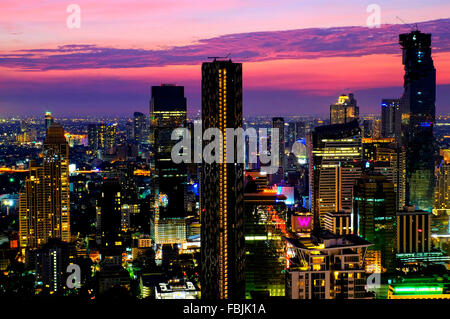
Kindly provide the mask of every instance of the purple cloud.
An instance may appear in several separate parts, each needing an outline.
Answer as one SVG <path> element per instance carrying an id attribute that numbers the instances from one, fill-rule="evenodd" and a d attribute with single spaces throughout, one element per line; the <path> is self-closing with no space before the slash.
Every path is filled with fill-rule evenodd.
<path id="1" fill-rule="evenodd" d="M 197 65 L 210 56 L 225 55 L 231 52 L 231 58 L 243 62 L 262 61 L 278 59 L 312 59 L 326 57 L 353 57 L 374 54 L 400 54 L 398 43 L 398 34 L 411 31 L 409 25 L 384 25 L 380 28 L 353 27 L 315 28 L 281 31 L 256 32 L 225 35 L 208 39 L 203 39 L 194 44 L 179 46 L 158 50 L 112 48 L 86 44 L 63 45 L 52 49 L 41 49 L 19 50 L 0 54 L 0 66 L 28 70 L 62 70 L 112 68 L 131 68 L 174 65 Z M 434 52 L 450 52 L 450 19 L 441 19 L 419 23 L 419 30 L 433 34 L 433 46 Z"/>

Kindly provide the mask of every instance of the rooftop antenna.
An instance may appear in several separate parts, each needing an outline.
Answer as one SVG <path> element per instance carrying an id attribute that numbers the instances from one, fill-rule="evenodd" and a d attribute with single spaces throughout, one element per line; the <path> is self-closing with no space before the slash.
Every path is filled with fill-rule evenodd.
<path id="1" fill-rule="evenodd" d="M 406 22 L 402 19 L 400 17 L 396 16 L 396 18 L 404 24 L 409 25 L 412 31 L 419 31 L 417 23 L 413 24 L 410 24 Z"/>
<path id="2" fill-rule="evenodd" d="M 215 59 L 213 60 L 220 59 L 227 59 L 231 54 L 232 53 L 228 53 L 226 56 L 222 57 L 216 56 L 206 58 L 209 59 Z"/>

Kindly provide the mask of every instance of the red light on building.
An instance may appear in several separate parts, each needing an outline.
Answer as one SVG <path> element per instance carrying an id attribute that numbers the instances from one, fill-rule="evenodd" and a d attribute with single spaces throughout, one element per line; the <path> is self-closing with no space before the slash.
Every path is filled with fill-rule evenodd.
<path id="1" fill-rule="evenodd" d="M 18 247 L 18 240 L 11 240 L 10 243 L 10 248 L 13 249 L 19 248 Z"/>

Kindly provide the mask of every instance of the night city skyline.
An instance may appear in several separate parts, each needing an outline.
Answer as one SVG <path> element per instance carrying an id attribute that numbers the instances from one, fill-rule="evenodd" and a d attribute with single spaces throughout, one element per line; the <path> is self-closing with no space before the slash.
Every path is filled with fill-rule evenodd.
<path id="1" fill-rule="evenodd" d="M 348 318 L 352 313 L 364 317 L 353 306 L 401 305 L 448 304 L 450 297 L 450 17 L 441 16 L 450 10 L 446 1 L 429 4 L 416 0 L 365 4 L 351 0 L 342 5 L 327 1 L 314 2 L 286 0 L 277 5 L 269 1 L 211 1 L 208 7 L 198 0 L 137 1 L 105 0 L 66 4 L 53 0 L 27 5 L 7 0 L 0 4 L 0 10 L 7 13 L 0 30 L 8 41 L 0 43 L 0 268 L 0 302 L 10 300 L 81 304 L 115 303 L 129 313 L 125 301 L 173 317 L 275 318 L 303 314 L 303 307 L 316 312 L 333 299 L 333 317 L 340 312 Z M 177 300 L 169 305 L 160 300 Z"/>

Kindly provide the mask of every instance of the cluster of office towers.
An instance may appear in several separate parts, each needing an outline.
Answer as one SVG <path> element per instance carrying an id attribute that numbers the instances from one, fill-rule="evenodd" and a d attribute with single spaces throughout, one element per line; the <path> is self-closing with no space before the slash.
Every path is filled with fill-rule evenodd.
<path id="1" fill-rule="evenodd" d="M 389 268 L 395 250 L 394 246 L 396 213 L 406 206 L 414 206 L 417 211 L 430 212 L 433 206 L 434 194 L 434 169 L 436 150 L 432 131 L 435 121 L 435 70 L 431 56 L 431 35 L 415 31 L 400 35 L 405 71 L 403 96 L 399 99 L 387 99 L 382 101 L 382 122 L 381 137 L 364 137 L 358 120 L 359 110 L 353 95 L 343 96 L 330 109 L 331 125 L 316 128 L 308 137 L 310 209 L 313 215 L 314 229 L 335 228 L 342 234 L 354 233 L 376 243 L 377 251 L 371 258 L 384 260 L 382 267 Z M 202 298 L 209 299 L 243 298 L 245 293 L 244 186 L 244 164 L 228 163 L 225 158 L 223 163 L 202 164 L 200 174 L 201 240 L 201 278 Z M 71 242 L 70 227 L 68 165 L 68 145 L 64 137 L 64 130 L 59 124 L 49 123 L 47 137 L 43 146 L 43 165 L 38 167 L 31 165 L 25 191 L 20 194 L 20 247 L 39 248 L 52 237 Z M 150 107 L 150 125 L 147 132 L 145 114 L 134 113 L 132 140 L 140 144 L 149 137 L 150 144 L 155 146 L 150 169 L 154 177 L 155 225 L 155 237 L 159 236 L 158 223 L 184 216 L 184 185 L 186 181 L 186 166 L 171 162 L 171 149 L 175 142 L 170 138 L 174 128 L 186 126 L 186 100 L 183 87 L 172 85 L 153 86 Z M 224 136 L 220 149 L 220 156 L 226 157 L 226 128 L 240 128 L 243 122 L 242 89 L 242 64 L 226 60 L 216 60 L 202 64 L 202 129 L 219 128 Z M 92 150 L 101 149 L 108 153 L 114 148 L 116 128 L 113 124 L 90 125 L 88 132 Z M 280 158 L 284 158 L 284 133 L 280 140 Z M 382 236 L 374 235 L 377 225 L 384 229 Z M 284 132 L 284 123 L 280 120 L 273 123 Z"/>

